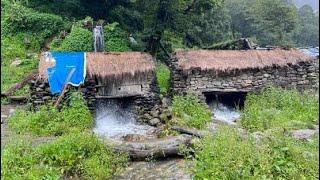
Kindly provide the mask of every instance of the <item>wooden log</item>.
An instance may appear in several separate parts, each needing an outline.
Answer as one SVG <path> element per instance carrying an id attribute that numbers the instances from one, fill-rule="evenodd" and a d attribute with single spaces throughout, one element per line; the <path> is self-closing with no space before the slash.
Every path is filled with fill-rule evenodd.
<path id="1" fill-rule="evenodd" d="M 113 141 L 112 140 L 111 145 L 115 150 L 123 152 L 128 153 L 130 157 L 134 160 L 144 160 L 150 158 L 160 158 L 176 156 L 180 156 L 179 151 L 181 147 L 181 145 L 184 145 L 188 147 L 192 146 L 192 137 L 188 135 L 183 134 L 178 136 L 172 137 L 166 137 L 166 138 L 150 140 L 134 142 Z"/>
<path id="2" fill-rule="evenodd" d="M 11 95 L 12 93 L 18 89 L 19 89 L 23 87 L 32 79 L 38 74 L 38 70 L 34 70 L 33 72 L 28 75 L 21 81 L 17 83 L 16 83 L 6 91 L 2 93 L 1 94 L 2 97 L 6 97 Z"/>
<path id="3" fill-rule="evenodd" d="M 205 133 L 205 131 L 201 131 L 195 128 L 191 128 L 185 127 L 175 125 L 170 129 L 172 129 L 181 133 L 182 133 L 194 136 L 201 138 L 204 137 Z"/>
<path id="4" fill-rule="evenodd" d="M 23 101 L 27 101 L 29 97 L 28 95 L 23 95 L 25 96 L 7 96 L 8 100 L 11 101 L 21 101 L 19 102 Z"/>
<path id="5" fill-rule="evenodd" d="M 54 106 L 56 108 L 57 108 L 65 93 L 67 89 L 69 84 L 68 83 L 70 80 L 72 76 L 76 69 L 74 68 L 72 68 L 68 75 L 64 84 L 64 86 L 62 92 L 59 97 Z"/>

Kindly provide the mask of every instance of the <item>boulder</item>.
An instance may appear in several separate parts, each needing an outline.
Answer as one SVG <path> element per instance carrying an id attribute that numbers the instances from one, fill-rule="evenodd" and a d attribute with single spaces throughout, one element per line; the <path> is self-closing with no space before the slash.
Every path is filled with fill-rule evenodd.
<path id="1" fill-rule="evenodd" d="M 138 141 L 142 141 L 146 140 L 146 137 L 142 135 L 138 134 L 128 134 L 124 136 L 123 135 L 123 140 L 126 141 L 131 142 Z"/>

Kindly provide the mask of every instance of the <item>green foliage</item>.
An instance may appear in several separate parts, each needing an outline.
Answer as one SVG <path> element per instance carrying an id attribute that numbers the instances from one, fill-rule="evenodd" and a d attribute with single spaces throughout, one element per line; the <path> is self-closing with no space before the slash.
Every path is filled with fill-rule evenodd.
<path id="1" fill-rule="evenodd" d="M 156 75 L 159 87 L 160 87 L 160 91 L 162 94 L 166 94 L 170 88 L 170 71 L 168 67 L 165 64 L 161 63 L 157 63 L 156 68 Z"/>
<path id="2" fill-rule="evenodd" d="M 8 89 L 12 84 L 20 81 L 36 67 L 38 63 L 38 56 L 31 52 L 39 51 L 40 47 L 39 41 L 35 38 L 28 34 L 21 33 L 13 36 L 8 36 L 6 37 L 2 36 L 1 41 L 1 90 L 2 92 Z M 21 64 L 16 66 L 10 65 L 15 61 L 21 61 Z M 20 90 L 19 94 L 24 94 L 29 90 L 25 88 Z M 23 42 L 28 41 L 28 44 Z"/>
<path id="3" fill-rule="evenodd" d="M 91 52 L 93 49 L 93 41 L 92 34 L 89 30 L 82 28 L 78 26 L 73 26 L 71 30 L 70 34 L 67 35 L 65 39 L 61 42 L 61 40 L 57 39 L 53 41 L 53 46 L 51 43 L 51 49 L 55 51 L 78 51 Z M 60 46 L 59 48 L 59 44 L 61 44 Z M 58 45 L 58 49 L 57 47 Z"/>
<path id="4" fill-rule="evenodd" d="M 295 128 L 302 128 L 314 123 L 319 120 L 319 98 L 313 95 L 306 93 L 301 93 L 296 90 L 285 90 L 278 88 L 269 88 L 258 94 L 250 94 L 246 97 L 245 106 L 243 113 L 243 117 L 241 123 L 245 128 L 251 131 L 264 130 L 276 127 L 281 127 L 290 129 Z"/>
<path id="5" fill-rule="evenodd" d="M 38 164 L 38 160 L 31 143 L 22 139 L 18 139 L 20 140 L 15 140 L 6 145 L 1 151 L 1 177 L 4 179 L 15 179 L 19 180 L 28 179 L 39 179 L 43 178 L 48 179 L 59 179 L 60 176 L 57 169 Z"/>
<path id="6" fill-rule="evenodd" d="M 115 22 L 116 23 L 109 24 L 105 26 L 104 27 L 104 31 L 105 47 L 105 51 L 114 52 L 119 52 L 130 51 L 130 44 L 126 32 L 120 28 L 119 23 Z"/>
<path id="7" fill-rule="evenodd" d="M 85 131 L 84 132 L 74 131 L 72 133 L 62 136 L 55 140 L 37 147 L 32 147 L 30 143 L 21 140 L 10 143 L 3 148 L 1 158 L 2 166 L 1 177 L 5 179 L 60 179 L 66 176 L 72 176 L 76 175 L 86 179 L 104 179 L 108 178 L 125 165 L 128 159 L 127 155 L 116 152 L 109 147 L 105 145 L 93 134 Z"/>
<path id="8" fill-rule="evenodd" d="M 128 160 L 126 155 L 117 153 L 110 148 L 105 145 L 94 135 L 88 132 L 73 132 L 69 134 L 61 137 L 55 141 L 39 146 L 36 152 L 41 159 L 43 163 L 53 167 L 58 168 L 60 172 L 63 172 L 63 174 L 74 175 L 76 174 L 87 178 L 102 179 L 108 178 L 122 166 Z"/>
<path id="9" fill-rule="evenodd" d="M 40 36 L 44 38 L 56 33 L 64 27 L 64 24 L 62 18 L 56 15 L 44 13 L 40 13 L 32 9 L 26 7 L 17 2 L 7 3 L 4 7 L 5 11 L 1 11 L 1 15 L 4 17 L 1 17 L 1 32 L 6 35 L 19 33 L 21 32 L 36 33 L 38 37 Z"/>
<path id="10" fill-rule="evenodd" d="M 66 133 L 76 129 L 82 130 L 91 127 L 93 122 L 93 119 L 90 112 L 87 107 L 83 98 L 79 93 L 73 93 L 71 96 L 70 103 L 64 106 L 60 112 L 51 106 L 42 106 L 39 110 L 34 112 L 21 109 L 17 110 L 10 119 L 9 123 L 9 127 L 18 132 L 21 133 L 31 132 L 37 135 L 58 135 Z"/>
<path id="11" fill-rule="evenodd" d="M 185 96 L 174 96 L 172 106 L 173 117 L 178 119 L 179 123 L 186 125 L 190 127 L 194 127 L 200 129 L 205 127 L 206 123 L 210 122 L 212 113 L 209 109 L 206 104 L 202 103 L 196 95 L 190 93 Z"/>
<path id="12" fill-rule="evenodd" d="M 220 127 L 215 135 L 205 137 L 197 144 L 194 162 L 194 166 L 193 170 L 195 175 L 195 179 L 318 179 L 319 145 L 318 136 L 309 142 L 301 142 L 285 136 L 279 132 L 273 132 L 267 135 L 259 141 L 255 141 L 251 135 L 240 135 L 238 130 L 227 127 Z"/>

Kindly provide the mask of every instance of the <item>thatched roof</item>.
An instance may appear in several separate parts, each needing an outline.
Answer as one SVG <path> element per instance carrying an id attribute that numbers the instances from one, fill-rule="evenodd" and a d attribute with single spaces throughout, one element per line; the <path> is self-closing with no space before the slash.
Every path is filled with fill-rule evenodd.
<path id="1" fill-rule="evenodd" d="M 244 69 L 261 68 L 273 66 L 275 65 L 280 66 L 285 66 L 289 64 L 296 64 L 303 61 L 309 61 L 314 59 L 314 57 L 309 56 L 300 51 L 295 49 L 289 50 L 276 49 L 272 50 L 241 50 L 243 51 L 235 50 L 184 50 L 180 49 L 175 51 L 175 57 L 178 58 L 178 65 L 184 70 L 195 68 L 201 68 L 201 70 L 211 70 L 224 71 L 240 69 Z"/>
<path id="2" fill-rule="evenodd" d="M 94 75 L 104 77 L 121 75 L 125 74 L 129 74 L 133 75 L 137 73 L 148 72 L 154 70 L 155 66 L 152 60 L 152 56 L 148 54 L 139 52 L 129 52 L 113 53 L 94 52 L 90 53 L 86 53 L 87 71 L 88 75 Z"/>
<path id="3" fill-rule="evenodd" d="M 137 74 L 153 72 L 155 66 L 151 55 L 145 53 L 137 52 L 129 52 L 113 53 L 95 52 L 86 53 L 86 69 L 87 75 L 91 76 L 104 77 L 112 77 L 129 76 L 133 77 Z M 47 58 L 45 58 L 45 53 L 42 53 L 39 64 L 39 74 L 40 78 L 47 81 L 47 68 L 55 65 Z"/>

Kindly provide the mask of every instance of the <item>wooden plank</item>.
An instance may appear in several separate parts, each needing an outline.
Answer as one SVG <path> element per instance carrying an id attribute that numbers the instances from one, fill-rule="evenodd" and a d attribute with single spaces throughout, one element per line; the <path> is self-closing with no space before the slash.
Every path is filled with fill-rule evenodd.
<path id="1" fill-rule="evenodd" d="M 34 70 L 33 72 L 28 75 L 21 81 L 17 83 L 16 83 L 6 91 L 2 93 L 1 94 L 2 97 L 6 97 L 9 96 L 18 89 L 22 88 L 23 87 L 33 78 L 38 74 L 38 70 Z"/>
<path id="2" fill-rule="evenodd" d="M 142 94 L 141 94 L 135 93 L 137 94 L 121 94 L 117 95 L 103 96 L 98 96 L 100 95 L 94 97 L 97 99 L 113 99 L 120 98 L 131 97 L 135 97 L 142 96 Z"/>
<path id="3" fill-rule="evenodd" d="M 72 76 L 75 71 L 75 68 L 72 68 L 68 75 L 64 84 L 64 86 L 62 92 L 59 97 L 54 106 L 56 109 L 62 99 L 66 91 L 69 84 L 68 83 L 70 80 Z"/>

